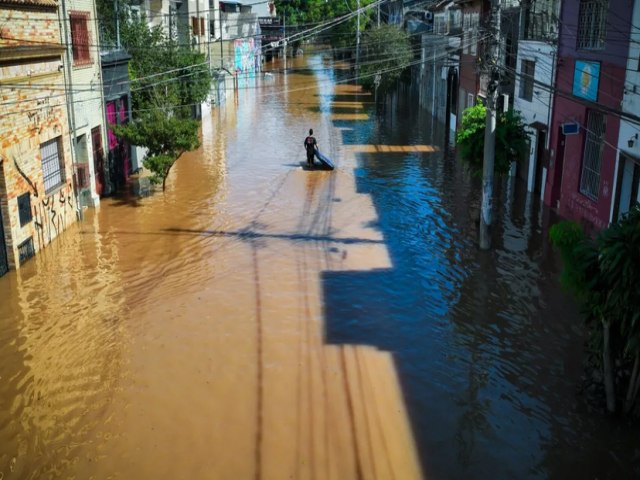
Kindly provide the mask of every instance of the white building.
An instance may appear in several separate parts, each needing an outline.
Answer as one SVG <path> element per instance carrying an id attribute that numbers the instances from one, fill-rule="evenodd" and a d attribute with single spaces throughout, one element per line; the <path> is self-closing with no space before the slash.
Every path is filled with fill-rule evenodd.
<path id="1" fill-rule="evenodd" d="M 67 49 L 64 68 L 68 104 L 72 107 L 69 111 L 70 133 L 76 186 L 79 192 L 80 202 L 82 206 L 98 206 L 100 201 L 99 190 L 100 177 L 104 172 L 97 172 L 95 168 L 102 168 L 104 152 L 100 149 L 106 136 L 104 104 L 103 100 L 100 58 L 98 47 L 98 27 L 95 0 L 62 0 L 61 5 L 62 15 L 65 20 L 62 24 L 62 34 L 66 41 Z"/>
<path id="2" fill-rule="evenodd" d="M 553 98 L 550 86 L 554 84 L 557 50 L 557 37 L 558 27 L 555 19 L 559 18 L 559 0 L 536 0 L 527 6 L 523 4 L 521 12 L 521 31 L 518 49 L 514 95 L 514 109 L 521 113 L 531 135 L 529 155 L 518 174 L 527 184 L 527 190 L 544 196 L 547 168 L 545 161 L 548 157 L 549 143 L 549 126 L 551 121 Z"/>
<path id="3" fill-rule="evenodd" d="M 614 186 L 610 217 L 610 222 L 615 222 L 636 203 L 640 201 L 640 125 L 622 119 L 620 125 L 618 144 L 618 156 L 616 161 Z M 636 0 L 634 4 L 631 25 L 631 29 L 622 110 L 640 117 L 640 1 Z"/>

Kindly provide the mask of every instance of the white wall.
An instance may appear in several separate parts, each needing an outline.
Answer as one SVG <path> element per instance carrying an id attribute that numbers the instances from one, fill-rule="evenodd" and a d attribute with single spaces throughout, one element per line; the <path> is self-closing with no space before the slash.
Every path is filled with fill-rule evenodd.
<path id="1" fill-rule="evenodd" d="M 81 154 L 74 161 L 88 163 L 90 175 L 90 199 L 87 199 L 91 206 L 98 206 L 100 202 L 95 186 L 95 178 L 93 152 L 91 141 L 91 128 L 100 127 L 103 137 L 103 146 L 105 142 L 104 129 L 104 105 L 102 95 L 102 82 L 96 18 L 95 0 L 69 0 L 66 5 L 67 14 L 71 11 L 87 12 L 89 18 L 88 25 L 91 63 L 77 66 L 71 65 L 71 78 L 73 89 L 73 109 L 75 124 L 75 138 L 85 135 L 86 147 L 78 147 L 75 151 Z M 69 23 L 67 23 L 68 33 L 68 44 L 71 45 L 71 37 Z M 70 57 L 73 62 L 73 56 L 70 50 Z"/>
<path id="2" fill-rule="evenodd" d="M 534 80 L 545 85 L 553 85 L 553 81 L 556 53 L 555 47 L 542 42 L 536 41 L 520 40 L 518 47 L 518 53 L 514 94 L 514 109 L 521 113 L 524 121 L 527 125 L 538 122 L 549 126 L 552 97 L 550 90 L 534 82 L 532 100 L 530 101 L 520 97 L 520 89 L 523 60 L 535 61 Z M 536 129 L 528 128 L 531 136 L 527 177 L 527 188 L 530 192 L 534 190 L 534 178 L 536 170 L 536 158 L 538 138 Z M 549 138 L 549 132 L 547 127 L 547 143 Z"/>
<path id="3" fill-rule="evenodd" d="M 521 64 L 523 60 L 532 60 L 536 62 L 534 79 L 537 81 L 547 85 L 553 85 L 553 80 L 552 75 L 555 56 L 555 48 L 542 42 L 521 40 L 518 46 L 517 73 L 516 77 L 515 88 L 514 108 L 521 112 L 527 124 L 535 122 L 548 123 L 549 107 L 551 100 L 551 96 L 550 92 L 541 86 L 534 84 L 534 94 L 531 102 L 519 97 L 521 77 Z"/>
<path id="4" fill-rule="evenodd" d="M 623 100 L 622 111 L 636 115 L 640 113 L 640 61 L 640 0 L 635 0 L 631 23 L 631 31 Z M 640 126 L 621 119 L 618 143 L 619 154 L 617 159 L 614 179 L 615 185 L 610 217 L 610 221 L 616 220 L 612 218 L 617 189 L 622 188 L 622 193 L 625 193 L 625 185 L 618 185 L 618 172 L 621 167 L 620 151 L 636 159 L 636 162 L 640 162 Z M 630 187 L 630 179 L 625 179 L 626 187 Z M 632 148 L 628 144 L 630 138 L 634 140 Z"/>

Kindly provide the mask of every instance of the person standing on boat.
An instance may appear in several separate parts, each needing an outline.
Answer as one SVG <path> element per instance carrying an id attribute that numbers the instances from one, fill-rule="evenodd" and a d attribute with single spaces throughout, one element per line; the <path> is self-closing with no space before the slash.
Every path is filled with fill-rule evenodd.
<path id="1" fill-rule="evenodd" d="M 306 150 L 307 158 L 307 166 L 312 168 L 314 161 L 315 150 L 317 147 L 317 142 L 313 134 L 313 129 L 309 129 L 309 136 L 305 137 L 304 144 Z"/>

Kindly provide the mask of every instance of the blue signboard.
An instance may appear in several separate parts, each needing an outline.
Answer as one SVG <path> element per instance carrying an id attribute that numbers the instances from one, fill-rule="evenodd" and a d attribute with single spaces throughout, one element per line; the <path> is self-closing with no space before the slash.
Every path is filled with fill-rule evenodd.
<path id="1" fill-rule="evenodd" d="M 573 95 L 591 101 L 597 101 L 600 69 L 600 63 L 587 61 L 576 60 L 575 66 L 573 88 Z"/>

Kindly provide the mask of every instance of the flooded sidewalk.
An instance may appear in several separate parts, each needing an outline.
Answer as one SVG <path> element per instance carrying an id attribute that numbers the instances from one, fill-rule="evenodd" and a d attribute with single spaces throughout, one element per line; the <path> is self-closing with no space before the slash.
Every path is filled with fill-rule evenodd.
<path id="1" fill-rule="evenodd" d="M 77 478 L 421 478 L 418 456 L 391 353 L 367 346 L 326 344 L 321 272 L 384 269 L 391 265 L 370 196 L 356 192 L 354 152 L 341 146 L 339 133 L 320 107 L 330 93 L 354 93 L 352 88 L 292 72 L 265 83 L 242 84 L 237 101 L 204 113 L 202 147 L 182 157 L 171 172 L 166 192 L 142 199 L 111 199 L 25 267 L 3 279 L 1 370 L 3 411 L 0 423 L 0 471 L 8 478 L 72 477 Z M 302 170 L 302 141 L 307 128 L 314 128 L 321 149 L 337 162 L 336 172 Z"/>

